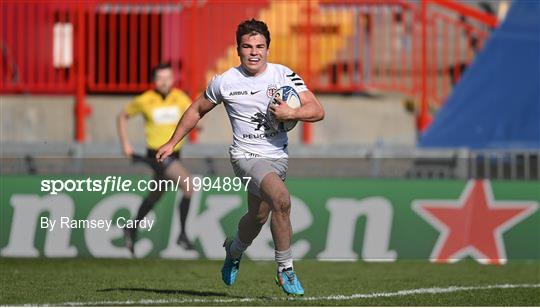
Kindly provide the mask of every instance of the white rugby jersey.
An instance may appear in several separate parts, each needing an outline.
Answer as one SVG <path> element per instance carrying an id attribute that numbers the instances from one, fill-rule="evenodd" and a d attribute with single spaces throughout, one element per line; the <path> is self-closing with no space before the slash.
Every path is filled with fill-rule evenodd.
<path id="1" fill-rule="evenodd" d="M 302 79 L 289 68 L 279 64 L 267 63 L 266 71 L 257 76 L 250 76 L 245 73 L 241 66 L 229 69 L 224 73 L 213 78 L 206 89 L 205 98 L 218 105 L 223 102 L 230 120 L 233 132 L 233 146 L 248 152 L 271 158 L 280 158 L 288 156 L 288 141 L 287 132 L 283 130 L 275 130 L 268 123 L 268 106 L 275 91 L 283 86 L 291 86 L 299 93 L 308 90 Z"/>

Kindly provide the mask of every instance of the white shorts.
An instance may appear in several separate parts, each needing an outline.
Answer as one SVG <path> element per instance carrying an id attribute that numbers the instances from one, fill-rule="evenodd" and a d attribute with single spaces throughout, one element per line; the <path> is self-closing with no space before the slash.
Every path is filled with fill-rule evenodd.
<path id="1" fill-rule="evenodd" d="M 251 178 L 248 185 L 248 191 L 256 196 L 261 197 L 260 186 L 263 179 L 269 173 L 274 172 L 285 182 L 288 165 L 288 158 L 269 158 L 263 157 L 257 154 L 247 152 L 232 146 L 229 148 L 230 159 L 235 175 L 240 178 L 247 177 Z M 246 180 L 242 179 L 245 184 Z"/>

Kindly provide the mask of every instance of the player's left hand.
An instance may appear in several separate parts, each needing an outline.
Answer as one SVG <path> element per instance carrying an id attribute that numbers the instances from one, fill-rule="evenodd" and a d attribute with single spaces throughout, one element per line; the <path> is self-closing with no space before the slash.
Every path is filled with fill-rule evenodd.
<path id="1" fill-rule="evenodd" d="M 279 104 L 272 104 L 269 106 L 269 110 L 274 116 L 276 120 L 281 122 L 283 121 L 294 120 L 295 110 L 295 109 L 289 107 L 285 102 L 280 99 L 276 98 L 275 100 L 279 102 Z"/>

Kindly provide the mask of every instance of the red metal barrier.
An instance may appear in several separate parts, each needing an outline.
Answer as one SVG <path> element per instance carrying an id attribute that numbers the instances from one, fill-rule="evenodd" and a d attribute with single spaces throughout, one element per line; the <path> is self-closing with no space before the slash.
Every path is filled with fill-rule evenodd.
<path id="1" fill-rule="evenodd" d="M 83 101 L 86 93 L 138 93 L 152 86 L 149 74 L 152 67 L 159 62 L 171 62 L 179 80 L 179 85 L 194 98 L 203 90 L 210 75 L 221 71 L 224 63 L 229 66 L 227 55 L 235 45 L 234 32 L 238 22 L 247 18 L 265 16 L 272 32 L 271 60 L 288 65 L 302 76 L 314 91 L 320 92 L 349 93 L 377 89 L 399 91 L 421 100 L 417 122 L 420 131 L 429 125 L 429 108 L 440 106 L 497 23 L 495 18 L 476 9 L 453 1 L 422 0 L 418 3 L 399 0 L 350 0 L 228 1 L 211 0 L 204 2 L 195 0 L 173 1 L 128 0 L 69 2 L 60 0 L 47 2 L 6 0 L 1 3 L 0 16 L 1 62 L 0 93 L 54 93 L 75 94 L 76 141 L 84 142 L 84 120 L 90 111 Z M 313 140 L 310 124 L 303 124 L 302 139 L 307 144 Z M 190 136 L 190 141 L 197 141 L 195 133 Z"/>
<path id="2" fill-rule="evenodd" d="M 85 20 L 86 14 L 84 3 L 79 6 L 77 10 L 73 9 L 73 14 L 76 18 L 76 28 L 78 40 L 76 40 L 76 45 L 75 52 L 77 56 L 75 60 L 75 66 L 77 79 L 76 84 L 75 114 L 76 118 L 75 129 L 75 138 L 77 142 L 81 143 L 85 141 L 85 118 L 91 113 L 91 109 L 85 104 L 86 88 L 85 89 L 86 81 L 85 63 L 87 46 L 86 45 L 86 24 Z"/>
<path id="3" fill-rule="evenodd" d="M 415 98 L 420 104 L 417 119 L 417 127 L 419 131 L 424 131 L 431 121 L 430 109 L 440 107 L 489 35 L 490 30 L 498 24 L 496 18 L 475 8 L 452 1 L 422 0 L 415 4 L 407 1 L 336 0 L 321 1 L 320 10 L 349 10 L 353 14 L 357 28 L 353 35 L 347 38 L 350 42 L 348 48 L 356 50 L 341 58 L 337 55 L 335 60 L 313 77 L 316 79 L 311 83 L 318 92 L 355 92 L 376 89 L 399 91 Z M 321 45 L 314 48 L 319 50 Z"/>
<path id="4" fill-rule="evenodd" d="M 74 93 L 75 87 L 75 75 L 73 70 L 75 35 L 74 31 L 75 11 L 78 8 L 71 3 L 63 1 L 52 2 L 20 1 L 2 1 L 0 11 L 2 15 L 1 22 L 1 35 L 0 39 L 1 47 L 2 66 L 0 78 L 0 92 L 5 93 Z"/>

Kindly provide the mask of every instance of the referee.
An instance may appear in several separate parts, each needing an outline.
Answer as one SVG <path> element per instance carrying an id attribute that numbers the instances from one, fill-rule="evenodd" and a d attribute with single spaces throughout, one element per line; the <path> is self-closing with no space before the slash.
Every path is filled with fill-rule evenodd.
<path id="1" fill-rule="evenodd" d="M 147 151 L 145 160 L 154 170 L 153 180 L 168 179 L 175 180 L 179 178 L 184 179 L 190 177 L 189 172 L 182 166 L 180 151 L 183 144 L 183 139 L 174 149 L 173 155 L 168 159 L 159 163 L 155 160 L 157 149 L 171 137 L 178 122 L 182 115 L 191 104 L 190 98 L 182 91 L 174 87 L 174 75 L 171 65 L 167 63 L 160 63 L 152 71 L 152 77 L 155 87 L 139 95 L 120 112 L 117 117 L 117 125 L 118 133 L 124 154 L 132 160 L 136 155 L 127 135 L 126 126 L 127 120 L 137 115 L 142 115 L 145 123 L 145 131 Z M 183 196 L 179 204 L 181 232 L 177 240 L 177 244 L 188 250 L 195 249 L 186 234 L 186 221 L 190 205 L 191 193 L 186 182 L 182 179 L 180 183 Z M 135 219 L 140 220 L 145 217 L 162 196 L 164 191 L 151 191 L 145 198 L 139 208 Z M 137 237 L 137 228 L 132 228 L 124 228 L 125 245 L 134 256 L 134 248 Z"/>

